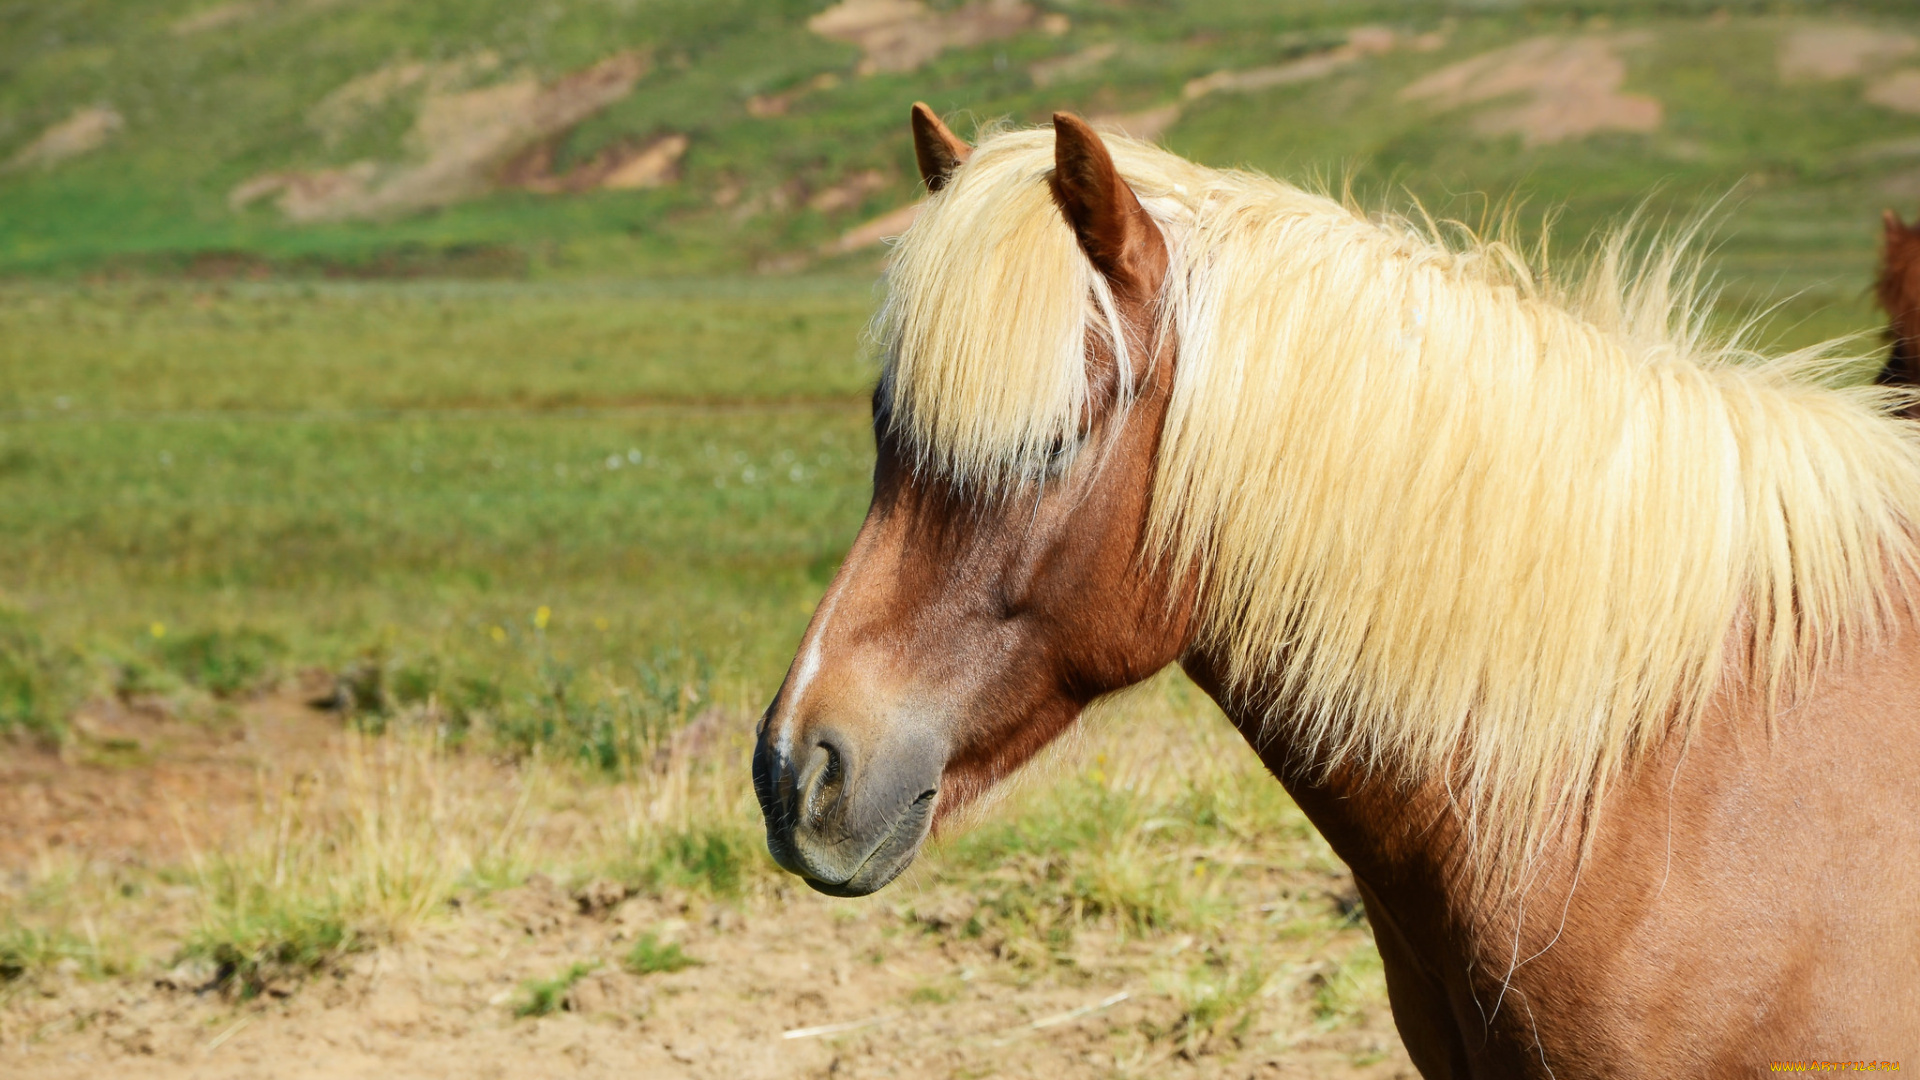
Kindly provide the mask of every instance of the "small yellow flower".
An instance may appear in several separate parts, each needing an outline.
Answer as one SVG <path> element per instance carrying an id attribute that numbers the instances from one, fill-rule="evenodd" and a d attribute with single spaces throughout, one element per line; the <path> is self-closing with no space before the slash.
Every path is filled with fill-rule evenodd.
<path id="1" fill-rule="evenodd" d="M 545 605 L 541 605 L 536 610 L 534 617 L 534 621 L 536 628 L 544 630 L 549 624 L 551 617 L 551 609 Z"/>
<path id="2" fill-rule="evenodd" d="M 490 636 L 495 643 L 505 643 L 507 636 L 507 632 L 503 627 L 496 625 L 491 628 L 489 632 Z"/>
<path id="3" fill-rule="evenodd" d="M 595 617 L 594 622 L 596 629 L 603 632 L 609 629 L 610 624 L 608 619 L 604 617 Z"/>
<path id="4" fill-rule="evenodd" d="M 150 635 L 156 639 L 164 638 L 166 634 L 166 627 L 164 623 L 156 621 L 151 624 L 149 628 Z"/>

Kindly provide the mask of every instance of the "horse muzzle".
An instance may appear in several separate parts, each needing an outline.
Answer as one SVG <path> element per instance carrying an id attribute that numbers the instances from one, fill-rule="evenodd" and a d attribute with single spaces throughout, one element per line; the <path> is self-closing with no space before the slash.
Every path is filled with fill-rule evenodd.
<path id="1" fill-rule="evenodd" d="M 873 752 L 835 728 L 813 725 L 804 739 L 796 739 L 790 756 L 774 745 L 764 730 L 756 745 L 753 764 L 755 790 L 766 822 L 768 850 L 781 867 L 802 877 L 814 890 L 841 898 L 867 895 L 885 886 L 909 866 L 930 832 L 947 752 L 943 744 L 931 737 L 891 739 L 883 751 Z"/>

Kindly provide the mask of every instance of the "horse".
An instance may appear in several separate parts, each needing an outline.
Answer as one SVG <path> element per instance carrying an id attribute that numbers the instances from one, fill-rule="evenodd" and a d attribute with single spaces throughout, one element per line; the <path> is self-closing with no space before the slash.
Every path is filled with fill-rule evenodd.
<path id="1" fill-rule="evenodd" d="M 1424 1077 L 1744 1076 L 1783 1061 L 1920 1061 L 1920 628 L 1916 624 L 1920 441 L 1888 388 L 1828 386 L 1816 355 L 1756 356 L 1708 332 L 1679 249 L 1604 242 L 1579 280 L 1542 274 L 1517 246 L 1378 215 L 1256 174 L 1208 169 L 1057 113 L 1050 128 L 992 130 L 970 146 L 919 104 L 911 125 L 928 202 L 893 250 L 873 334 L 881 349 L 872 504 L 758 727 L 751 770 L 774 861 L 828 896 L 866 896 L 900 875 L 934 831 L 1070 727 L 1091 703 L 1176 664 L 1213 699 L 1351 870 L 1384 962 L 1392 1015 Z"/>
<path id="2" fill-rule="evenodd" d="M 1920 227 L 1908 227 L 1893 209 L 1883 211 L 1883 247 L 1881 269 L 1875 288 L 1877 299 L 1890 320 L 1887 333 L 1890 344 L 1889 356 L 1876 377 L 1882 385 L 1920 386 Z"/>

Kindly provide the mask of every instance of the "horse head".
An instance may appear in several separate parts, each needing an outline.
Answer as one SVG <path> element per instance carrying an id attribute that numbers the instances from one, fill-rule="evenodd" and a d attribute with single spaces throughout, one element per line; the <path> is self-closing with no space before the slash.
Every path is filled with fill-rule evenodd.
<path id="1" fill-rule="evenodd" d="M 1099 136 L 1076 116 L 1055 116 L 1055 166 L 1046 180 L 1059 213 L 1109 294 L 1122 341 L 1089 331 L 1085 343 L 1086 387 L 1074 429 L 1048 449 L 1041 467 L 996 484 L 957 476 L 931 462 L 903 421 L 886 378 L 874 395 L 873 427 L 877 450 L 871 509 L 811 621 L 789 672 L 759 725 L 752 769 L 773 858 L 823 893 L 853 897 L 877 891 L 908 867 L 935 824 L 969 803 L 1064 732 L 1092 699 L 1142 680 L 1176 659 L 1191 639 L 1192 588 L 1148 554 L 1146 523 L 1156 451 L 1172 385 L 1172 350 L 1155 316 L 1169 257 L 1163 235 L 1119 173 Z M 917 156 L 926 186 L 935 196 L 964 180 L 970 149 L 921 104 L 912 114 Z"/>

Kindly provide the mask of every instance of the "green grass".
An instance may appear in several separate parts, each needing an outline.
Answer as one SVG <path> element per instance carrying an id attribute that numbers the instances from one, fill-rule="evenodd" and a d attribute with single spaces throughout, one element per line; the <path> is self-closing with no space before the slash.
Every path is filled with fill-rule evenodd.
<path id="1" fill-rule="evenodd" d="M 958 997 L 958 993 L 951 985 L 939 984 L 923 984 L 910 991 L 907 999 L 911 1004 L 942 1005 L 950 1003 Z"/>
<path id="2" fill-rule="evenodd" d="M 741 888 L 746 866 L 758 853 L 758 837 L 712 827 L 695 831 L 670 834 L 663 838 L 662 849 L 648 884 L 655 892 L 663 885 L 699 885 L 713 895 L 723 897 L 737 895 Z"/>
<path id="3" fill-rule="evenodd" d="M 1091 920 L 1106 920 L 1134 934 L 1189 928 L 1209 920 L 1212 897 L 1203 863 L 1162 857 L 1161 845 L 1185 845 L 1219 834 L 1220 820 L 1193 804 L 1213 800 L 1194 792 L 1174 806 L 1159 805 L 1089 776 L 1071 779 L 1052 792 L 1050 812 L 1019 815 L 972 831 L 955 840 L 942 863 L 957 875 L 982 877 L 986 891 L 965 930 L 971 934 L 1002 933 L 1064 947 L 1077 927 Z M 1285 799 L 1275 785 L 1270 797 L 1262 809 L 1272 809 Z"/>
<path id="4" fill-rule="evenodd" d="M 162 626 L 154 651 L 164 668 L 189 683 L 222 697 L 233 697 L 269 681 L 285 651 L 285 644 L 274 636 L 244 628 L 232 630 L 203 630 L 190 634 L 167 637 Z"/>
<path id="5" fill-rule="evenodd" d="M 1316 1022 L 1326 1029 L 1350 1023 L 1369 1005 L 1380 1000 L 1386 994 L 1384 966 L 1377 950 L 1369 944 L 1353 950 L 1329 965 L 1328 970 L 1316 973 L 1311 981 L 1314 988 L 1313 1009 Z"/>
<path id="6" fill-rule="evenodd" d="M 78 704 L 86 687 L 83 660 L 70 649 L 46 642 L 33 620 L 0 606 L 0 736 L 19 733 L 45 741 L 58 742 L 66 733 L 68 716 Z"/>
<path id="7" fill-rule="evenodd" d="M 597 963 L 577 962 L 550 979 L 530 980 L 523 985 L 524 996 L 513 1008 L 514 1016 L 520 1018 L 547 1016 L 566 1007 L 566 996 L 573 986 L 596 969 Z"/>
<path id="8" fill-rule="evenodd" d="M 677 972 L 697 965 L 702 962 L 687 955 L 678 942 L 661 942 L 655 934 L 648 933 L 639 937 L 623 959 L 623 967 L 632 974 L 641 975 Z"/>
<path id="9" fill-rule="evenodd" d="M 280 421 L 298 418 L 364 424 L 430 410 L 480 417 L 504 411 L 540 415 L 631 410 L 706 403 L 719 407 L 853 401 L 866 394 L 873 372 L 860 353 L 859 333 L 871 307 L 872 278 L 844 278 L 602 283 L 563 286 L 443 282 L 398 284 L 16 286 L 0 292 L 0 416 L 15 422 L 79 423 L 89 418 L 147 419 L 177 424 L 218 419 Z M 29 450 L 0 450 L 0 472 L 31 468 Z"/>
<path id="10" fill-rule="evenodd" d="M 758 821 L 725 815 L 677 824 L 664 824 L 630 836 L 628 849 L 610 855 L 605 872 L 629 886 L 631 891 L 657 896 L 668 891 L 689 892 L 713 899 L 731 900 L 741 897 L 754 877 L 766 867 L 763 836 Z"/>
<path id="11" fill-rule="evenodd" d="M 302 978 L 347 954 L 369 948 L 374 942 L 351 927 L 338 912 L 283 903 L 276 897 L 260 896 L 229 910 L 230 919 L 203 926 L 188 939 L 181 958 L 207 962 L 213 966 L 212 983 L 226 993 L 245 999 L 256 997 L 278 983 Z"/>
<path id="12" fill-rule="evenodd" d="M 78 972 L 95 977 L 114 973 L 119 966 L 103 955 L 98 946 L 70 932 L 59 930 L 51 931 L 24 925 L 10 918 L 0 928 L 0 990 L 64 964 Z"/>
<path id="13" fill-rule="evenodd" d="M 1235 964 L 1217 956 L 1195 966 L 1173 982 L 1169 990 L 1182 1009 L 1169 1036 L 1186 1056 L 1193 1057 L 1207 1050 L 1216 1039 L 1240 1039 L 1253 1023 L 1258 997 L 1267 985 L 1268 977 L 1256 959 L 1251 963 Z"/>

